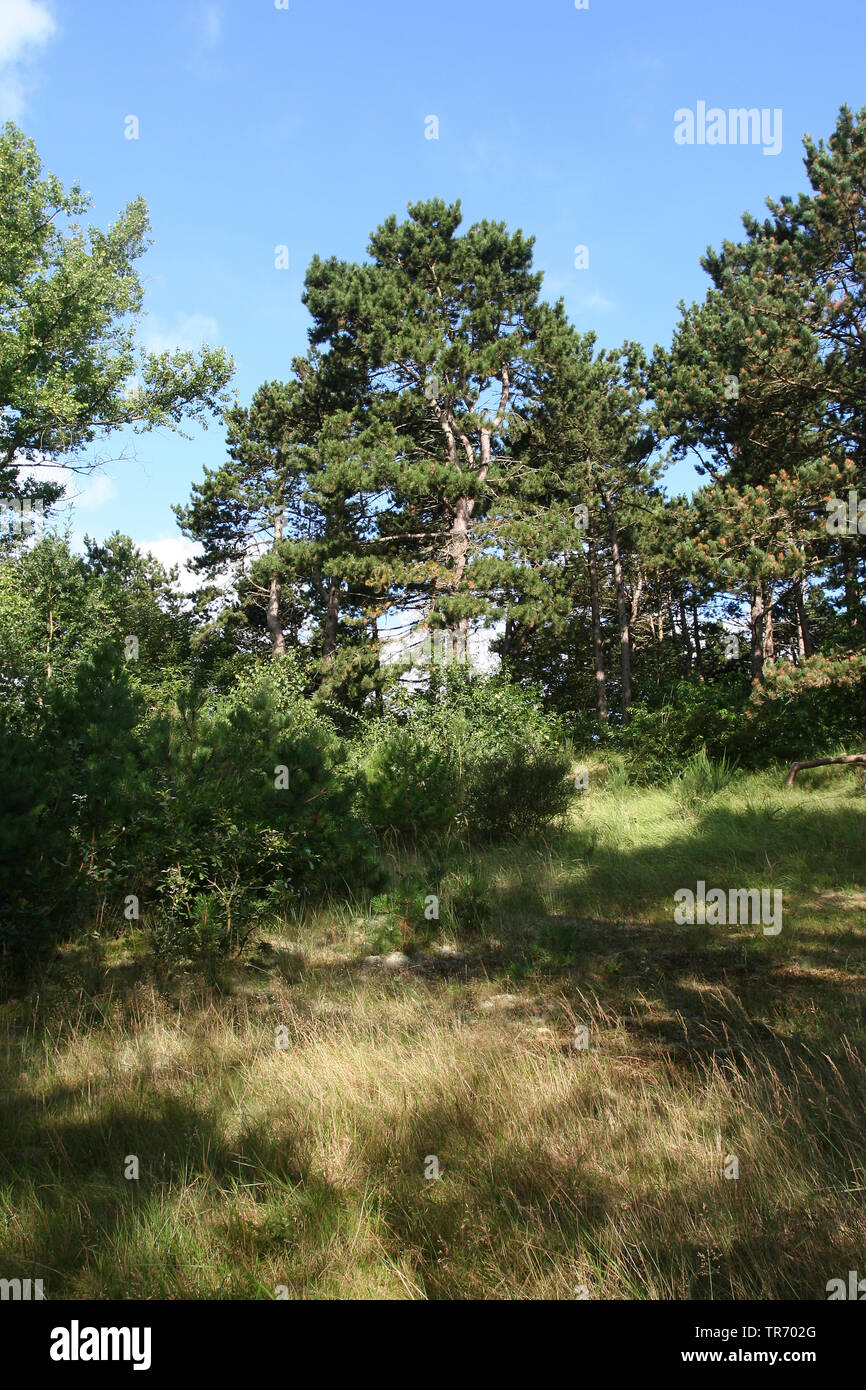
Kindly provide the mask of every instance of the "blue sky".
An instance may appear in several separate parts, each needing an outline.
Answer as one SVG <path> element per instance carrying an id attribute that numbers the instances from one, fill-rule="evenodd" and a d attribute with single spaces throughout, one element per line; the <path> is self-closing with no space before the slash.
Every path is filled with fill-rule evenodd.
<path id="1" fill-rule="evenodd" d="M 291 0 L 279 10 L 273 0 L 0 0 L 0 119 L 13 118 L 35 139 L 45 166 L 67 183 L 77 178 L 94 197 L 92 220 L 104 226 L 133 196 L 144 195 L 151 213 L 154 244 L 140 265 L 147 288 L 143 339 L 151 347 L 197 346 L 203 339 L 224 345 L 237 361 L 236 389 L 244 402 L 262 380 L 287 376 L 291 357 L 305 349 L 308 320 L 300 301 L 305 267 L 313 254 L 362 258 L 371 229 L 412 201 L 433 196 L 462 200 L 465 224 L 488 217 L 533 235 L 547 298 L 563 297 L 572 320 L 610 347 L 632 337 L 648 347 L 669 342 L 679 299 L 702 298 L 707 283 L 698 261 L 706 246 L 740 234 L 742 211 L 761 212 L 765 197 L 805 189 L 801 135 L 828 136 L 841 103 L 865 105 L 866 6 L 862 0 L 729 0 L 722 6 L 699 0 L 593 0 L 579 10 L 573 0 Z M 222 432 L 218 425 L 188 441 L 162 433 L 115 440 L 101 451 L 116 458 L 99 475 L 79 483 L 73 529 L 101 538 L 118 528 L 168 561 L 182 559 L 186 549 L 169 507 L 188 499 L 191 483 L 222 458 Z M 674 112 L 706 106 L 782 111 L 782 149 L 767 155 L 760 144 L 677 144 Z M 289 270 L 274 268 L 277 245 L 289 247 Z M 668 479 L 677 488 L 692 481 L 687 464 Z M 589 269 L 574 268 L 578 245 L 589 248 Z M 129 115 L 139 118 L 139 139 L 124 138 Z M 438 118 L 438 139 L 424 138 L 430 115 Z"/>

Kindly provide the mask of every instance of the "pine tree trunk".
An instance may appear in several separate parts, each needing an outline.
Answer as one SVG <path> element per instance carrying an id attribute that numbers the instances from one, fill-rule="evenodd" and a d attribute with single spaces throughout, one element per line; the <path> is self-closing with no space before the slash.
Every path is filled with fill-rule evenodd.
<path id="1" fill-rule="evenodd" d="M 503 659 L 516 658 L 522 654 L 537 624 L 519 623 L 508 616 L 505 623 L 505 630 L 502 641 L 501 650 Z"/>
<path id="2" fill-rule="evenodd" d="M 763 682 L 764 652 L 764 606 L 762 590 L 760 586 L 750 592 L 750 623 L 751 645 L 750 661 L 751 679 Z"/>
<path id="3" fill-rule="evenodd" d="M 669 588 L 668 593 L 667 605 L 666 603 L 668 628 L 670 635 L 675 647 L 677 642 L 677 630 L 674 616 L 674 612 L 671 592 Z"/>
<path id="4" fill-rule="evenodd" d="M 594 531 L 591 519 L 588 530 L 588 565 L 590 584 L 593 643 L 595 674 L 596 705 L 599 718 L 604 724 L 608 722 L 608 711 L 606 695 L 606 679 L 601 628 L 597 555 Z"/>
<path id="5" fill-rule="evenodd" d="M 793 593 L 796 616 L 798 657 L 801 661 L 807 659 L 812 653 L 811 638 L 805 604 L 803 578 L 799 577 L 793 582 Z"/>
<path id="6" fill-rule="evenodd" d="M 704 684 L 703 666 L 697 603 L 694 597 L 691 605 L 693 628 L 695 659 L 695 667 L 699 682 Z"/>
<path id="7" fill-rule="evenodd" d="M 469 542 L 469 521 L 474 506 L 473 499 L 461 498 L 456 501 L 451 533 L 452 579 L 452 592 L 459 592 L 468 560 Z M 466 660 L 468 644 L 468 618 L 460 618 L 452 633 L 452 652 L 454 661 Z"/>
<path id="8" fill-rule="evenodd" d="M 286 651 L 285 637 L 280 617 L 281 587 L 276 575 L 272 575 L 270 581 L 266 617 L 266 623 L 272 639 L 272 658 L 276 660 L 284 656 Z M 282 514 L 282 507 L 278 504 L 274 518 L 274 550 L 278 547 L 283 535 Z"/>
<path id="9" fill-rule="evenodd" d="M 603 501 L 608 518 L 619 629 L 621 668 L 621 712 L 623 724 L 628 724 L 632 694 L 631 685 L 631 655 L 628 606 L 626 600 L 615 514 L 610 493 L 603 495 Z"/>
<path id="10" fill-rule="evenodd" d="M 503 365 L 500 371 L 501 391 L 495 418 L 479 430 L 480 458 L 476 457 L 475 451 L 468 437 L 458 432 L 452 412 L 447 407 L 437 408 L 439 423 L 447 442 L 449 461 L 453 468 L 460 468 L 458 439 L 463 451 L 466 471 L 473 473 L 481 484 L 485 481 L 489 473 L 491 453 L 491 441 L 502 424 L 509 400 L 510 386 L 508 369 Z M 456 593 L 460 590 L 469 554 L 469 524 L 475 505 L 475 498 L 463 497 L 456 501 L 451 536 L 453 573 L 452 578 L 452 591 Z M 454 657 L 468 661 L 469 618 L 465 617 L 459 620 L 454 637 Z"/>
<path id="11" fill-rule="evenodd" d="M 339 586 L 331 582 L 327 590 L 327 603 L 323 641 L 323 658 L 327 667 L 333 667 L 335 659 L 337 642 L 337 632 L 339 613 Z"/>
<path id="12" fill-rule="evenodd" d="M 857 628 L 860 611 L 860 596 L 857 575 L 857 554 L 853 541 L 847 537 L 841 540 L 842 561 L 846 614 L 849 625 L 853 628 Z"/>
<path id="13" fill-rule="evenodd" d="M 379 643 L 379 636 L 377 616 L 375 610 L 371 615 L 370 621 L 371 627 L 371 639 L 376 655 L 376 675 L 375 698 L 377 713 L 381 716 L 384 711 L 382 684 L 380 679 L 382 666 L 381 659 L 381 649 Z"/>
<path id="14" fill-rule="evenodd" d="M 644 572 L 638 562 L 638 572 L 637 583 L 632 595 L 629 619 L 629 638 L 630 662 L 633 663 L 634 657 L 634 647 L 633 636 L 639 613 L 641 596 L 643 592 L 645 580 Z"/>
<path id="15" fill-rule="evenodd" d="M 683 650 L 685 670 L 684 674 L 688 676 L 691 672 L 692 666 L 692 646 L 689 632 L 684 595 L 681 589 L 678 596 L 679 613 L 683 643 Z"/>
<path id="16" fill-rule="evenodd" d="M 773 614 L 774 584 L 766 582 L 762 587 L 762 600 L 764 607 L 765 618 L 764 627 L 763 653 L 765 661 L 773 661 L 775 657 L 775 648 Z"/>

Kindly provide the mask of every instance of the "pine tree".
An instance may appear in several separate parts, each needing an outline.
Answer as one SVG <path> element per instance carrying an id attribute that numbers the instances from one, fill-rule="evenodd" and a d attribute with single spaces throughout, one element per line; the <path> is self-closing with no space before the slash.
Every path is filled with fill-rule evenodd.
<path id="1" fill-rule="evenodd" d="M 509 445 L 529 383 L 541 276 L 532 271 L 532 241 L 519 232 L 509 234 L 503 223 L 479 222 L 460 235 L 461 207 L 434 200 L 409 206 L 409 218 L 400 224 L 393 215 L 371 235 L 368 264 L 313 260 L 307 274 L 304 301 L 313 317 L 312 346 L 325 347 L 324 362 L 329 373 L 372 383 L 358 442 L 382 499 L 378 520 L 380 537 L 388 539 L 394 562 L 394 581 L 402 602 L 413 602 L 426 611 L 428 624 L 452 631 L 455 651 L 465 658 L 470 620 L 497 613 L 490 596 L 496 567 L 502 579 L 503 558 L 498 552 L 491 508 L 500 509 L 515 483 Z M 476 566 L 486 556 L 484 579 Z"/>

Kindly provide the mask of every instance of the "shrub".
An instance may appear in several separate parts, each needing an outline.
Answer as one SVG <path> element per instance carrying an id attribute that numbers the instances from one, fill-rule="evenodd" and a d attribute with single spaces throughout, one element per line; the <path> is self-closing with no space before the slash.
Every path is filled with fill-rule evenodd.
<path id="1" fill-rule="evenodd" d="M 705 748 L 701 748 L 687 762 L 675 786 L 675 798 L 682 813 L 689 816 L 702 808 L 711 798 L 727 786 L 733 777 L 735 768 L 724 755 L 716 761 L 709 757 Z"/>
<path id="2" fill-rule="evenodd" d="M 134 730 L 139 715 L 127 681 L 123 661 L 114 643 L 104 642 L 63 667 L 59 676 L 47 681 L 30 722 L 9 705 L 0 713 L 0 946 L 10 953 L 37 951 L 81 927 L 100 910 L 129 876 L 129 862 L 134 853 L 132 822 L 140 791 L 140 750 Z"/>
<path id="3" fill-rule="evenodd" d="M 656 694 L 665 705 L 650 709 L 639 703 L 632 706 L 630 723 L 624 728 L 611 731 L 610 741 L 624 754 L 636 782 L 665 782 L 677 775 L 690 756 L 702 747 L 710 758 L 728 757 L 744 768 L 755 769 L 842 749 L 859 749 L 866 733 L 862 684 L 843 689 L 832 685 L 810 688 L 785 685 L 786 670 L 779 676 L 771 666 L 768 670 L 768 685 L 775 698 L 765 698 L 760 691 L 753 692 L 746 676 L 737 675 L 694 686 L 682 681 Z"/>
<path id="4" fill-rule="evenodd" d="M 167 970 L 185 961 L 207 963 L 220 958 L 241 954 L 267 905 L 265 898 L 247 893 L 237 878 L 232 884 L 217 884 L 212 892 L 196 892 L 179 867 L 174 867 L 164 872 L 158 889 L 159 901 L 147 919 L 145 930 L 158 969 Z"/>
<path id="5" fill-rule="evenodd" d="M 476 873 L 459 871 L 450 873 L 442 882 L 439 891 L 444 921 L 457 934 L 473 934 L 483 929 L 490 917 L 490 888 Z"/>
<path id="6" fill-rule="evenodd" d="M 427 944 L 439 930 L 439 918 L 431 916 L 430 890 L 413 878 L 402 877 L 393 888 L 373 899 L 371 906 L 373 912 L 384 919 L 377 927 L 373 940 L 374 949 L 381 951 L 399 949 L 408 951 Z"/>
<path id="7" fill-rule="evenodd" d="M 487 922 L 490 914 L 488 885 L 474 872 L 462 870 L 445 871 L 432 865 L 425 876 L 402 875 L 390 890 L 372 898 L 371 909 L 377 920 L 370 938 L 371 949 L 379 953 L 400 949 L 408 952 L 429 945 L 444 929 L 455 936 L 477 933 Z"/>
<path id="8" fill-rule="evenodd" d="M 149 928 L 155 939 L 174 922 L 185 951 L 231 953 L 242 950 L 254 919 L 314 895 L 345 887 L 353 893 L 376 882 L 371 836 L 352 811 L 354 787 L 345 770 L 345 747 L 328 720 L 316 712 L 299 692 L 297 676 L 287 661 L 243 675 L 229 696 L 185 701 L 176 719 L 153 726 L 149 761 L 157 772 L 141 835 L 142 853 L 151 870 L 150 901 L 161 903 Z"/>
<path id="9" fill-rule="evenodd" d="M 360 803 L 365 818 L 379 836 L 421 839 L 443 835 L 456 824 L 459 811 L 458 785 L 455 778 L 452 751 L 446 746 L 440 729 L 420 718 L 411 717 L 404 723 L 391 726 L 383 722 L 372 727 L 362 737 L 357 756 L 361 784 Z"/>
<path id="10" fill-rule="evenodd" d="M 559 721 L 544 712 L 536 696 L 500 677 L 484 677 L 453 666 L 442 675 L 431 677 L 429 689 L 367 728 L 354 751 L 359 777 L 359 804 L 365 818 L 379 835 L 416 843 L 448 835 L 468 841 L 480 841 L 534 833 L 566 810 L 572 795 L 566 778 L 572 758 Z"/>
<path id="11" fill-rule="evenodd" d="M 666 691 L 664 707 L 649 709 L 640 704 L 632 705 L 629 725 L 612 733 L 612 741 L 625 757 L 634 781 L 640 783 L 664 783 L 677 776 L 693 753 L 704 747 L 710 757 L 722 757 L 727 751 L 732 753 L 741 726 L 750 686 L 743 680 L 694 686 L 681 682 Z"/>

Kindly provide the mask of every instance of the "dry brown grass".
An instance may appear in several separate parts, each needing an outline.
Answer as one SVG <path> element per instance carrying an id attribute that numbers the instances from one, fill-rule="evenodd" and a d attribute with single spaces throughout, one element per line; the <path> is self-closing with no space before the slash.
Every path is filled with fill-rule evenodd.
<path id="1" fill-rule="evenodd" d="M 33 996 L 2 1005 L 4 1114 L 0 1187 L 0 1275 L 43 1278 L 47 1297 L 206 1298 L 226 1297 L 385 1298 L 575 1298 L 823 1298 L 826 1281 L 864 1263 L 863 1134 L 866 1109 L 862 885 L 845 856 L 863 834 L 863 808 L 837 789 L 792 794 L 811 841 L 783 833 L 771 799 L 760 849 L 788 874 L 791 915 L 780 940 L 757 939 L 747 928 L 675 928 L 659 907 L 669 856 L 692 857 L 686 884 L 706 867 L 706 819 L 691 832 L 650 792 L 582 808 L 576 830 L 549 844 L 475 856 L 490 886 L 491 921 L 447 968 L 422 953 L 405 969 L 367 968 L 358 908 L 319 914 L 270 938 L 274 953 L 226 969 L 209 985 L 191 972 L 158 986 L 122 939 L 93 956 L 70 947 Z M 744 839 L 720 847 L 740 873 L 754 836 L 755 786 L 726 801 L 731 835 L 741 806 Z M 818 874 L 810 858 L 828 825 L 845 826 L 836 863 Z M 632 876 L 654 843 L 667 846 L 658 881 Z M 605 886 L 619 844 L 622 868 L 616 892 Z M 577 1026 L 589 1027 L 588 1049 L 573 1046 Z M 139 1158 L 139 1179 L 123 1177 L 129 1155 Z M 737 1157 L 739 1178 L 724 1177 L 725 1156 Z M 424 1177 L 431 1155 L 439 1161 L 439 1179 Z M 630 891 L 635 912 L 624 920 L 621 904 Z"/>

